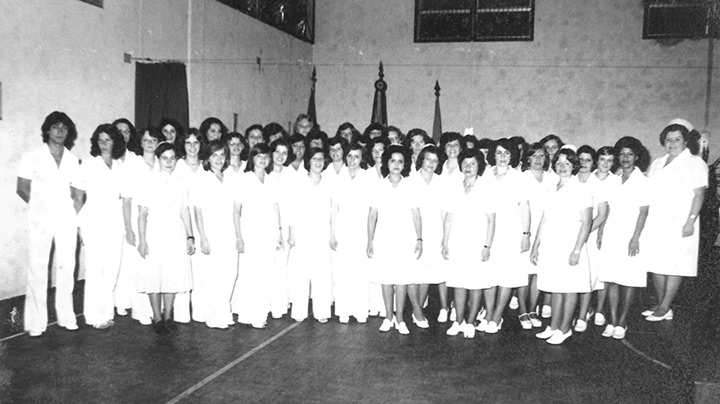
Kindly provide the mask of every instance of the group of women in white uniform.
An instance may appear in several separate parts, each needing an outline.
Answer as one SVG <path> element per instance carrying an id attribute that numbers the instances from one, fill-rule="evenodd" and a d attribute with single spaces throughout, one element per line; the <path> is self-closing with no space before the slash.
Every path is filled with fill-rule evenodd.
<path id="1" fill-rule="evenodd" d="M 476 332 L 496 333 L 502 329 L 509 300 L 517 298 L 519 321 L 523 329 L 540 328 L 540 293 L 546 291 L 553 315 L 549 325 L 536 336 L 556 345 L 588 326 L 592 292 L 599 293 L 595 324 L 604 325 L 604 291 L 608 292 L 609 317 L 602 336 L 624 339 L 635 288 L 645 286 L 647 272 L 651 272 L 658 303 L 643 313 L 650 322 L 673 319 L 671 304 L 683 277 L 697 274 L 697 220 L 708 171 L 703 161 L 690 153 L 697 141 L 687 121 L 672 122 L 659 136 L 668 154 L 655 161 L 646 177 L 649 155 L 637 138 L 625 137 L 597 152 L 587 145 L 576 150 L 553 135 L 530 145 L 517 138 L 480 142 L 453 132 L 443 134 L 437 147 L 425 131 L 414 129 L 404 136 L 399 129 L 371 125 L 361 134 L 346 122 L 331 139 L 320 130 L 308 130 L 310 118 L 302 115 L 292 137 L 277 124 L 249 126 L 245 134 L 229 133 L 221 121 L 210 117 L 197 129 L 184 130 L 172 119 L 138 133 L 127 119 L 99 126 L 91 136 L 92 157 L 67 175 L 80 222 L 86 264 L 85 321 L 97 329 L 113 325 L 114 307 L 163 334 L 177 329 L 175 322 L 199 321 L 213 328 L 226 328 L 237 322 L 263 329 L 269 315 L 303 321 L 310 315 L 323 324 L 335 313 L 341 323 L 367 321 L 369 314 L 385 317 L 379 330 L 410 333 L 404 314 L 406 300 L 411 301 L 412 322 L 421 329 L 430 326 L 423 310 L 430 285 L 438 285 L 440 304 L 439 322 L 453 321 L 446 334 L 473 338 Z M 22 185 L 34 179 L 25 157 L 18 175 L 18 194 L 24 196 Z M 42 136 L 52 151 L 51 127 L 58 122 L 45 123 Z M 33 336 L 40 327 L 26 319 L 26 328 Z"/>

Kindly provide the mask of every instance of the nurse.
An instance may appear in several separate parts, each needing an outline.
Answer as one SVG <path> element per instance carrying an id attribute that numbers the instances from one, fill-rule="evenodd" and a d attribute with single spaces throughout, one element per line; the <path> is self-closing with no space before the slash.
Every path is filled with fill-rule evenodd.
<path id="1" fill-rule="evenodd" d="M 122 202 L 120 197 L 123 166 L 121 159 L 125 152 L 125 142 L 118 130 L 112 124 L 102 124 L 96 128 L 91 137 L 91 157 L 81 165 L 78 176 L 72 183 L 73 197 L 79 213 L 78 217 L 84 246 L 86 274 L 85 275 L 84 312 L 86 323 L 97 329 L 104 329 L 114 325 L 114 291 L 119 272 L 123 240 Z"/>
<path id="2" fill-rule="evenodd" d="M 16 193 L 28 206 L 29 265 L 25 301 L 24 328 L 31 337 L 38 337 L 47 329 L 47 319 L 48 256 L 54 241 L 55 247 L 53 258 L 57 273 L 56 278 L 56 298 L 55 305 L 59 327 L 74 331 L 78 328 L 73 307 L 72 295 L 74 283 L 75 255 L 77 236 L 77 217 L 71 196 L 70 183 L 77 174 L 80 160 L 69 151 L 77 137 L 77 133 L 74 123 L 65 113 L 56 111 L 47 116 L 41 127 L 41 132 L 44 145 L 23 155 L 18 171 Z"/>
<path id="3" fill-rule="evenodd" d="M 660 142 L 666 151 L 666 155 L 657 159 L 652 163 L 649 173 L 651 192 L 650 212 L 644 233 L 648 235 L 647 252 L 651 259 L 648 272 L 651 272 L 657 303 L 642 313 L 648 321 L 654 322 L 673 319 L 672 303 L 684 277 L 697 277 L 697 264 L 699 241 L 698 217 L 708 183 L 708 167 L 701 158 L 695 155 L 699 150 L 699 136 L 690 123 L 684 120 L 678 119 L 671 122 L 660 134 Z"/>
<path id="4" fill-rule="evenodd" d="M 223 329 L 234 323 L 232 315 L 230 301 L 237 276 L 238 255 L 234 241 L 234 227 L 232 221 L 235 184 L 225 172 L 228 167 L 228 148 L 222 140 L 214 140 L 203 148 L 203 170 L 199 174 L 191 195 L 197 228 L 201 254 L 197 254 L 193 263 L 193 274 L 201 274 L 205 282 L 201 285 L 195 285 L 193 292 L 193 319 L 204 321 L 208 327 Z"/>
<path id="5" fill-rule="evenodd" d="M 538 265 L 538 288 L 552 294 L 552 322 L 543 332 L 536 334 L 537 338 L 546 339 L 549 344 L 559 345 L 572 335 L 571 325 L 578 299 L 578 293 L 588 293 L 592 290 L 586 244 L 592 223 L 592 198 L 589 192 L 574 176 L 579 169 L 580 163 L 574 151 L 568 148 L 564 148 L 557 152 L 553 160 L 554 169 L 559 178 L 555 191 L 548 199 L 532 249 L 530 257 L 532 262 Z"/>

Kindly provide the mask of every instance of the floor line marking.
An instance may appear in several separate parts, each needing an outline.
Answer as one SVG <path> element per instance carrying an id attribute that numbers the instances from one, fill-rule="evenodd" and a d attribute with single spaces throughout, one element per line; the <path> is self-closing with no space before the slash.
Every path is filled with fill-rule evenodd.
<path id="1" fill-rule="evenodd" d="M 22 331 L 24 332 L 17 333 L 6 337 L 0 338 L 0 342 L 3 342 L 20 336 L 28 333 L 28 331 Z M 47 327 L 54 325 L 55 325 L 59 322 L 55 321 L 51 323 L 48 323 Z M 76 318 L 80 316 L 84 315 L 84 313 L 80 313 L 75 315 Z"/>
<path id="2" fill-rule="evenodd" d="M 672 370 L 672 367 L 660 361 L 653 358 L 636 348 L 624 339 L 620 341 L 624 344 L 624 345 L 637 354 L 642 357 L 648 360 L 669 370 Z"/>
<path id="3" fill-rule="evenodd" d="M 248 358 L 293 329 L 301 324 L 300 322 L 295 322 L 270 338 L 246 353 L 223 367 L 188 389 L 166 403 L 167 404 L 173 404 L 177 403 L 210 382 Z"/>

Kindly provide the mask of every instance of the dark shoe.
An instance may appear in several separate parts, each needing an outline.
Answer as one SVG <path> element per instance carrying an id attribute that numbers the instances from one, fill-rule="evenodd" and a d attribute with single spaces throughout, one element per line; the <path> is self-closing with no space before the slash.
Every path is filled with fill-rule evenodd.
<path id="1" fill-rule="evenodd" d="M 169 334 L 170 333 L 174 333 L 178 332 L 178 328 L 174 320 L 170 319 L 169 320 L 165 320 L 165 326 Z"/>
<path id="2" fill-rule="evenodd" d="M 152 326 L 153 330 L 156 334 L 161 335 L 167 334 L 167 328 L 165 322 L 166 321 L 161 320 L 160 321 L 154 322 Z"/>

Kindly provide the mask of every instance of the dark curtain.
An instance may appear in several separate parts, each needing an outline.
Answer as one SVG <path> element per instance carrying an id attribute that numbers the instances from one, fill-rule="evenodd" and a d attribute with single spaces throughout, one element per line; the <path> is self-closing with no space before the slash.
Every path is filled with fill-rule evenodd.
<path id="1" fill-rule="evenodd" d="M 176 120 L 186 129 L 188 128 L 189 114 L 186 66 L 181 63 L 136 63 L 135 119 L 135 124 L 138 129 L 144 128 L 150 125 L 157 125 L 162 118 L 172 118 Z"/>

